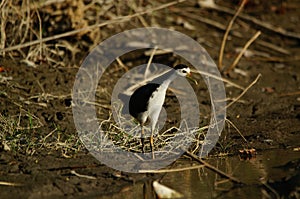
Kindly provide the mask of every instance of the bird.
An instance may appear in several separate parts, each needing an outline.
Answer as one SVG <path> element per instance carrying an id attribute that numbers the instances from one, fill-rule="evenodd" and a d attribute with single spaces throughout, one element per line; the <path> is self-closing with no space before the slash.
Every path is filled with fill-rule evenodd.
<path id="1" fill-rule="evenodd" d="M 187 65 L 183 64 L 177 64 L 174 68 L 163 74 L 154 79 L 146 84 L 136 89 L 130 97 L 129 102 L 129 111 L 130 115 L 136 119 L 139 123 L 141 127 L 141 136 L 142 152 L 145 153 L 144 146 L 145 148 L 144 139 L 145 141 L 144 134 L 144 126 L 147 120 L 150 120 L 151 127 L 150 144 L 150 149 L 152 153 L 152 157 L 154 160 L 154 155 L 153 148 L 154 150 L 153 137 L 153 133 L 155 129 L 158 119 L 160 113 L 165 100 L 166 92 L 171 82 L 178 76 L 187 77 L 195 82 L 197 82 L 191 78 L 191 70 Z"/>

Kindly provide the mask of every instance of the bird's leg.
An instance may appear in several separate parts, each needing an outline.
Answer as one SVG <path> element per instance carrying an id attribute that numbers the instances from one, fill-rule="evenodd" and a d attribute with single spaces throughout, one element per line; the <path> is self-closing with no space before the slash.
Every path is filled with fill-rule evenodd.
<path id="1" fill-rule="evenodd" d="M 153 129 L 151 129 L 150 143 L 150 147 L 152 154 L 152 159 L 155 159 L 154 153 L 154 149 L 153 136 Z"/>
<path id="2" fill-rule="evenodd" d="M 144 148 L 144 128 L 142 124 L 141 126 L 141 139 L 142 149 L 142 153 L 145 153 Z"/>

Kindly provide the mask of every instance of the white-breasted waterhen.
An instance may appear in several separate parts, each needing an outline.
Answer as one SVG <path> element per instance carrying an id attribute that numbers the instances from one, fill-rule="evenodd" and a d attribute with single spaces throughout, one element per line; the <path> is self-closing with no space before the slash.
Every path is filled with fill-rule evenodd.
<path id="1" fill-rule="evenodd" d="M 141 134 L 142 152 L 144 152 L 144 125 L 148 119 L 150 119 L 151 129 L 150 144 L 150 148 L 154 159 L 153 146 L 153 133 L 155 129 L 158 119 L 160 113 L 164 102 L 167 89 L 169 85 L 177 76 L 190 77 L 190 68 L 183 64 L 177 64 L 174 68 L 162 75 L 154 79 L 150 82 L 140 87 L 134 91 L 130 98 L 129 103 L 129 113 L 140 123 L 141 129 Z M 194 82 L 196 81 L 192 79 Z"/>

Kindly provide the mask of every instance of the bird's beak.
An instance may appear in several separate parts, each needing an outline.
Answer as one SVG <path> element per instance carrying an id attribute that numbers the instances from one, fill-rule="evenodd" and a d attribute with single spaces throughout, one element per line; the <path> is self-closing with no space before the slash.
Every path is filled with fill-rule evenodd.
<path id="1" fill-rule="evenodd" d="M 188 73 L 186 76 L 187 79 L 191 81 L 196 85 L 198 85 L 198 82 L 193 78 L 192 77 L 191 73 Z"/>

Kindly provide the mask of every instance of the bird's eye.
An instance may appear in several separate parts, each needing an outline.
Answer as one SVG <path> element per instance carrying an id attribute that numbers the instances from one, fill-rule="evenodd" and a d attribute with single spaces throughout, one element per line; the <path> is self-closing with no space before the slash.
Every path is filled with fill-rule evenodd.
<path id="1" fill-rule="evenodd" d="M 187 71 L 186 70 L 182 70 L 182 73 L 187 73 Z"/>

